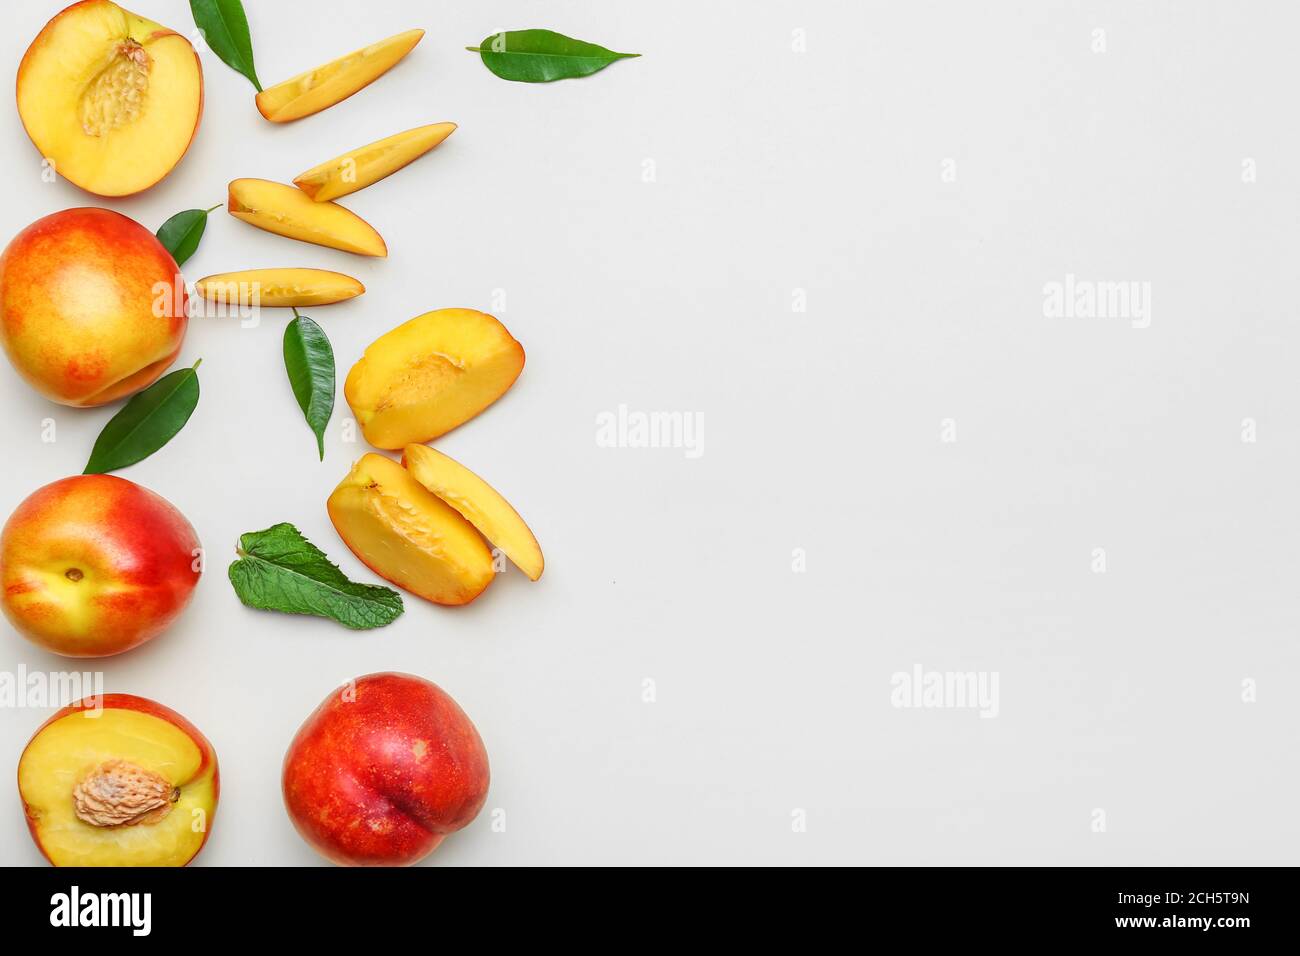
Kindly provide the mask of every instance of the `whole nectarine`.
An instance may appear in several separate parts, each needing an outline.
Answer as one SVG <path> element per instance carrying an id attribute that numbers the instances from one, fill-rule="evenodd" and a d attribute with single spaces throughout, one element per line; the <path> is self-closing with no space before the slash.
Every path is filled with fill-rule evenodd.
<path id="1" fill-rule="evenodd" d="M 483 806 L 489 786 L 488 758 L 477 730 L 455 701 L 432 682 L 409 674 L 381 673 L 360 677 L 329 696 L 299 729 L 286 754 L 283 770 L 283 792 L 288 815 L 303 838 L 327 859 L 346 865 L 410 865 L 427 856 L 449 834 L 469 824 Z"/>
<path id="2" fill-rule="evenodd" d="M 83 475 L 62 479 L 37 490 L 19 505 L 0 532 L 0 606 L 14 627 L 33 642 L 59 654 L 76 657 L 102 657 L 126 651 L 160 634 L 185 609 L 200 574 L 200 544 L 194 529 L 176 508 L 160 496 L 128 480 L 110 475 Z"/>
<path id="3" fill-rule="evenodd" d="M 215 752 L 208 739 L 180 714 L 152 700 L 124 693 L 85 699 L 60 710 L 38 728 L 21 755 L 18 770 L 19 791 L 30 832 L 42 854 L 55 866 L 184 866 L 206 843 L 219 798 L 219 776 Z"/>
<path id="4" fill-rule="evenodd" d="M 73 208 L 44 217 L 21 231 L 0 255 L 0 341 L 17 371 L 37 390 L 53 401 L 72 406 L 98 406 L 129 395 L 153 383 L 176 360 L 187 326 L 187 297 L 175 261 L 153 234 L 126 216 L 101 208 Z"/>

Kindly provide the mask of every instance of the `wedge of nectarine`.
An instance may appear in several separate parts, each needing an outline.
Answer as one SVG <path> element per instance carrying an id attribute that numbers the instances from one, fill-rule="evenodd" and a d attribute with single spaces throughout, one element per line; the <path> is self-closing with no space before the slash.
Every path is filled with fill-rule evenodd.
<path id="1" fill-rule="evenodd" d="M 99 699 L 89 698 L 58 711 L 38 729 L 22 753 L 18 768 L 18 788 L 31 835 L 42 853 L 54 866 L 184 866 L 200 851 L 210 832 L 219 796 L 219 776 L 215 751 L 202 733 L 178 713 L 152 700 L 125 694 L 108 694 Z"/>
<path id="2" fill-rule="evenodd" d="M 341 538 L 361 561 L 382 577 L 410 592 L 440 605 L 463 605 L 475 599 L 493 580 L 494 571 L 491 552 L 478 532 L 461 515 L 418 482 L 399 463 L 373 452 L 363 456 L 328 498 L 328 515 Z"/>
<path id="3" fill-rule="evenodd" d="M 257 109 L 271 122 L 287 122 L 318 112 L 351 96 L 384 74 L 409 53 L 425 34 L 423 30 L 413 29 L 382 40 L 261 91 L 256 98 Z"/>
<path id="4" fill-rule="evenodd" d="M 295 177 L 294 184 L 315 201 L 327 201 L 356 192 L 394 173 L 436 147 L 457 128 L 455 123 L 440 123 L 420 127 L 390 136 L 336 157 Z"/>
<path id="5" fill-rule="evenodd" d="M 82 0 L 55 16 L 34 40 L 20 63 L 17 80 L 18 111 L 27 133 L 58 175 L 95 194 L 120 197 L 146 189 L 166 176 L 186 152 L 197 130 L 203 107 L 202 71 L 198 57 L 186 37 L 104 0 Z"/>
<path id="6" fill-rule="evenodd" d="M 197 294 L 209 301 L 244 307 L 254 304 L 269 307 L 301 307 L 336 303 L 364 294 L 365 286 L 354 278 L 337 272 L 308 268 L 277 268 L 225 273 L 205 277 L 194 283 Z"/>
<path id="7" fill-rule="evenodd" d="M 539 580 L 544 568 L 543 555 L 535 536 L 513 507 L 488 483 L 460 463 L 428 446 L 420 444 L 409 444 L 404 450 L 402 464 L 417 481 L 463 516 L 490 542 L 499 548 L 532 580 Z"/>
<path id="8" fill-rule="evenodd" d="M 315 202 L 302 191 L 288 185 L 260 179 L 242 178 L 230 182 L 227 209 L 232 216 L 264 230 L 287 237 L 365 256 L 386 257 L 387 245 L 377 231 L 361 218 L 345 208 L 334 203 Z"/>
<path id="9" fill-rule="evenodd" d="M 526 361 L 523 348 L 494 316 L 468 309 L 444 309 L 423 314 L 386 333 L 370 345 L 350 371 L 345 383 L 345 396 L 367 440 L 378 448 L 396 449 L 435 438 L 471 419 L 502 396 L 518 377 Z"/>

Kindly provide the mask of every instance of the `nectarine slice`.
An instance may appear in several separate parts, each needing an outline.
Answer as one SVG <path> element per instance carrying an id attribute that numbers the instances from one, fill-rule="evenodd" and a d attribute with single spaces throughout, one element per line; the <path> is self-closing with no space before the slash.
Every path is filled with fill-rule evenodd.
<path id="1" fill-rule="evenodd" d="M 198 127 L 203 105 L 202 71 L 197 55 L 185 37 L 144 18 L 128 12 L 108 0 L 86 0 L 69 7 L 53 18 L 37 36 L 20 63 L 17 81 L 17 107 L 26 132 L 43 155 L 53 161 L 55 172 L 89 192 L 105 196 L 123 196 L 144 190 L 166 176 L 186 152 Z"/>
<path id="2" fill-rule="evenodd" d="M 532 580 L 539 580 L 544 568 L 543 554 L 533 533 L 506 499 L 480 477 L 453 459 L 425 445 L 412 443 L 404 448 L 403 465 L 417 481 L 463 516 L 490 542 L 498 547 Z"/>
<path id="3" fill-rule="evenodd" d="M 471 309 L 444 309 L 423 314 L 386 333 L 370 345 L 346 378 L 344 395 L 368 441 L 379 448 L 396 449 L 434 439 L 479 414 L 509 389 L 523 369 L 526 356 L 521 345 L 495 317 Z"/>
<path id="4" fill-rule="evenodd" d="M 204 277 L 195 283 L 195 292 L 209 301 L 245 307 L 255 304 L 268 307 L 301 307 L 336 303 L 364 294 L 365 286 L 354 278 L 337 272 L 308 268 L 278 268 L 233 272 Z"/>
<path id="5" fill-rule="evenodd" d="M 394 173 L 437 146 L 457 128 L 455 123 L 438 123 L 405 131 L 356 149 L 321 164 L 295 177 L 294 184 L 315 201 L 327 201 L 356 192 Z"/>
<path id="6" fill-rule="evenodd" d="M 383 257 L 387 255 L 387 246 L 377 231 L 361 218 L 345 208 L 333 203 L 315 202 L 299 189 L 283 184 L 260 179 L 245 178 L 232 181 L 229 185 L 227 209 L 231 215 L 259 228 L 286 237 L 366 256 Z"/>
<path id="7" fill-rule="evenodd" d="M 151 700 L 122 694 L 105 695 L 97 705 L 89 699 L 59 711 L 37 731 L 24 750 L 18 766 L 19 790 L 31 834 L 43 854 L 56 866 L 184 866 L 200 851 L 210 830 L 219 792 L 217 760 L 211 745 L 197 729 L 177 713 Z"/>
<path id="8" fill-rule="evenodd" d="M 256 98 L 257 109 L 271 122 L 287 122 L 318 112 L 351 96 L 385 73 L 409 53 L 425 34 L 422 29 L 414 29 L 389 37 L 261 91 Z"/>
<path id="9" fill-rule="evenodd" d="M 475 599 L 492 581 L 494 572 L 491 553 L 481 536 L 462 516 L 419 483 L 399 463 L 373 452 L 363 456 L 330 496 L 327 505 L 329 516 L 340 537 L 360 560 L 385 579 L 410 592 L 440 605 L 463 605 Z"/>

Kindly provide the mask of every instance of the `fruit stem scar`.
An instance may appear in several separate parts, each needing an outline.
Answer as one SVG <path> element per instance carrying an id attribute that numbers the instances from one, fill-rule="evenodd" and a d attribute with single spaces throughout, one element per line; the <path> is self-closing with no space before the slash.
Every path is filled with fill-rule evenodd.
<path id="1" fill-rule="evenodd" d="M 84 577 L 84 573 L 79 568 L 71 567 L 65 573 L 65 577 L 74 583 L 81 581 Z"/>

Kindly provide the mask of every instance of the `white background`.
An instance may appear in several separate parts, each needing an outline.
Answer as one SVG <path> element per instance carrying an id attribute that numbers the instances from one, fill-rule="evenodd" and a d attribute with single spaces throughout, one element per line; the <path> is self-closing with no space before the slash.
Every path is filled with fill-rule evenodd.
<path id="1" fill-rule="evenodd" d="M 184 619 L 151 645 L 102 663 L 107 689 L 146 695 L 181 710 L 216 744 L 223 796 L 202 864 L 316 864 L 281 808 L 280 759 L 300 722 L 338 682 L 376 670 L 406 670 L 436 680 L 471 714 L 489 749 L 494 777 L 484 816 L 445 842 L 429 863 L 897 863 L 1274 864 L 1296 862 L 1297 582 L 1300 345 L 1295 288 L 1300 141 L 1294 120 L 1296 14 L 1289 3 L 400 3 L 247 1 L 257 65 L 266 85 L 413 25 L 429 33 L 403 64 L 351 100 L 293 125 L 271 126 L 254 110 L 251 84 L 205 52 L 206 115 L 190 154 L 164 183 L 129 201 L 100 201 L 65 183 L 47 184 L 13 108 L 0 110 L 4 235 L 69 205 L 108 204 L 153 229 L 177 210 L 221 202 L 232 177 L 290 178 L 347 149 L 416 125 L 451 119 L 461 128 L 430 156 L 343 202 L 383 232 L 391 257 L 369 260 L 264 234 L 218 211 L 185 276 L 268 266 L 318 266 L 357 275 L 369 289 L 358 301 L 311 310 L 336 347 L 341 390 L 322 465 L 285 379 L 279 346 L 285 317 L 269 309 L 260 328 L 194 321 L 179 362 L 201 359 L 202 401 L 187 428 L 160 453 L 121 474 L 164 494 L 192 520 L 209 552 L 209 568 Z M 399 622 L 373 633 L 242 608 L 223 573 L 240 533 L 291 520 L 356 578 L 374 580 L 335 536 L 323 503 L 364 445 L 343 443 L 342 376 L 374 337 L 418 313 L 448 305 L 494 310 L 527 349 L 527 369 L 504 400 L 436 445 L 484 476 L 517 505 L 544 545 L 548 570 L 536 585 L 511 568 L 472 607 L 444 610 L 411 597 Z M 0 368 L 0 507 L 7 512 L 38 486 L 80 470 L 111 409 L 80 411 L 48 404 Z M 463 49 L 498 29 L 539 26 L 644 55 L 585 80 L 534 86 L 500 81 Z M 1000 716 L 891 706 L 891 675 L 923 668 L 1000 674 Z M 1152 283 L 1152 323 L 1043 317 L 1043 286 L 1066 277 Z M 597 447 L 596 416 L 619 406 L 703 415 L 704 452 Z M 6 3 L 0 61 L 13 67 L 56 4 Z M 38 864 L 13 787 L 0 788 L 0 863 Z M 0 767 L 11 767 L 46 710 L 0 709 Z M 51 670 L 68 666 L 3 628 L 0 667 Z M 132 9 L 188 34 L 193 21 L 181 0 L 141 0 Z M 41 442 L 42 420 L 53 417 L 58 441 Z"/>

